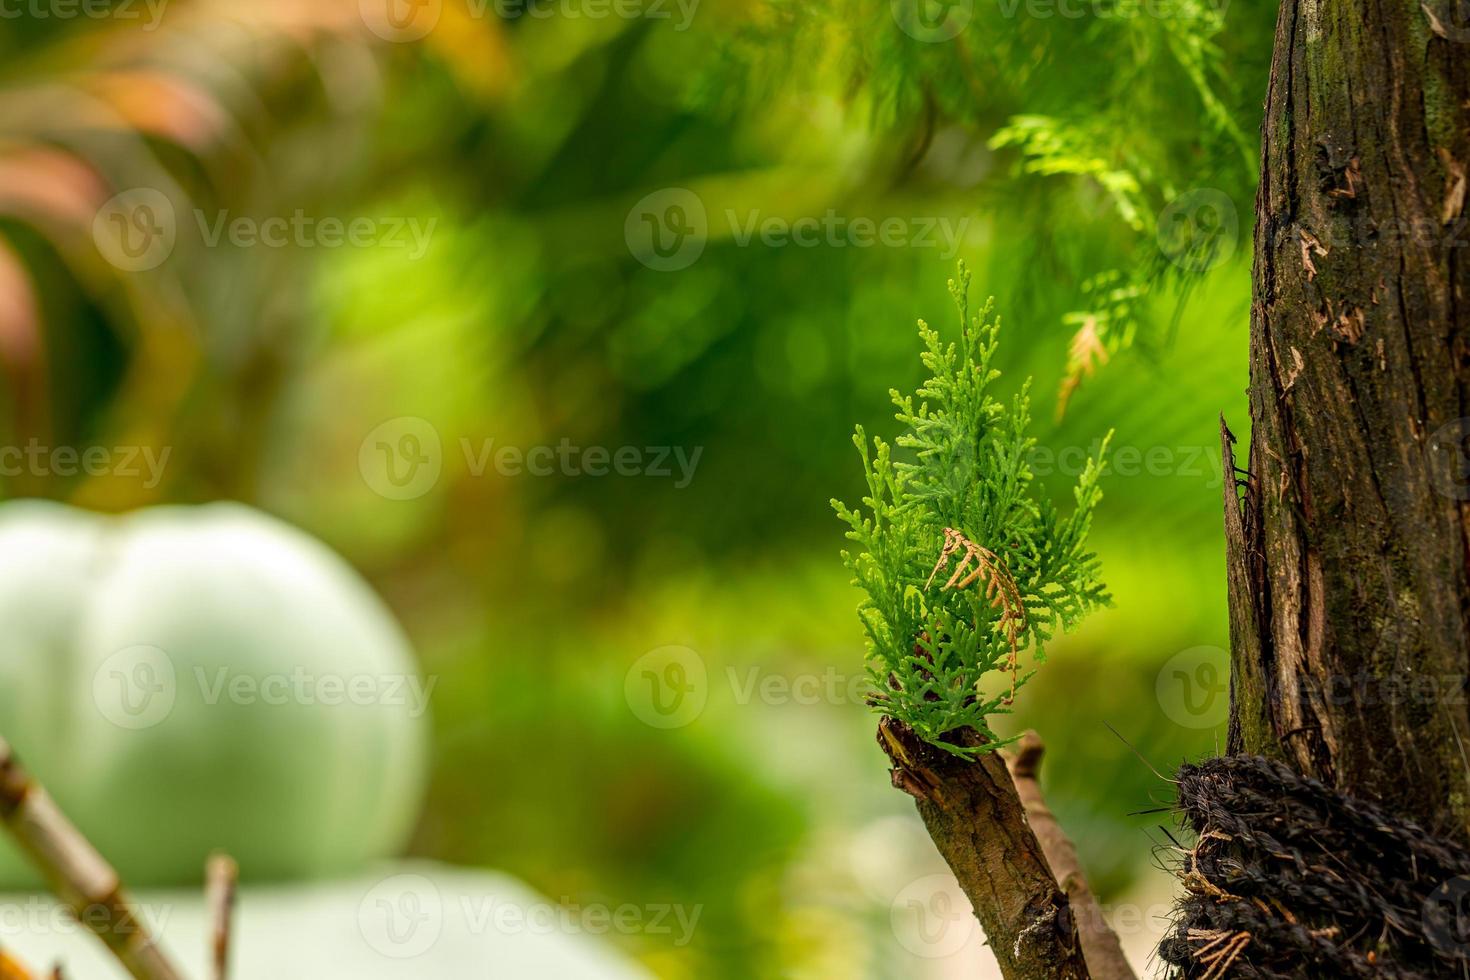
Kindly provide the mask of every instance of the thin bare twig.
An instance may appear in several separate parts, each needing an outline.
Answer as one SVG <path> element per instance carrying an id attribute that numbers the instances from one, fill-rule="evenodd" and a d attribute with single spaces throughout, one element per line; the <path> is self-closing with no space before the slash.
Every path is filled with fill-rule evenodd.
<path id="1" fill-rule="evenodd" d="M 207 865 L 206 902 L 211 925 L 212 939 L 212 963 L 214 980 L 227 980 L 229 969 L 229 959 L 232 922 L 239 865 L 230 857 L 222 852 L 211 856 Z"/>
<path id="2" fill-rule="evenodd" d="M 0 820 L 54 892 L 109 949 L 136 980 L 182 980 L 182 974 L 171 964 L 137 913 L 115 870 L 67 819 L 47 793 L 16 760 L 9 744 L 0 738 Z"/>

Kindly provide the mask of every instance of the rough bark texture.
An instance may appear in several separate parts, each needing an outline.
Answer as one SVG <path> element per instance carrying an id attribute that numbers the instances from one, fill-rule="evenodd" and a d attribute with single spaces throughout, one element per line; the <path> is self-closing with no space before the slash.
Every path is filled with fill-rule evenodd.
<path id="1" fill-rule="evenodd" d="M 918 810 L 930 835 L 970 901 L 1007 980 L 1085 980 L 1090 977 L 1068 898 L 1060 889 L 1027 818 L 1004 760 L 995 752 L 984 753 L 971 763 L 924 743 L 903 724 L 884 717 L 879 728 L 879 741 L 893 762 L 893 784 L 916 798 Z"/>
<path id="2" fill-rule="evenodd" d="M 1087 880 L 1075 847 L 1048 806 L 1040 786 L 1040 765 L 1045 753 L 1044 743 L 1035 731 L 1027 731 L 1016 745 L 1015 753 L 1006 753 L 1005 759 L 1018 798 L 1054 878 L 1068 899 L 1088 969 L 1093 980 L 1136 980 L 1136 975 L 1124 954 L 1118 937 L 1106 920 Z"/>
<path id="3" fill-rule="evenodd" d="M 1465 472 L 1470 348 L 1467 344 L 1465 184 L 1470 155 L 1470 31 L 1453 0 L 1389 3 L 1378 0 L 1283 0 L 1279 18 L 1263 134 L 1251 325 L 1251 439 L 1243 501 L 1227 493 L 1227 532 L 1234 669 L 1230 749 L 1277 757 L 1332 787 L 1367 798 L 1462 842 L 1470 838 L 1470 730 L 1465 701 L 1467 662 L 1467 533 L 1470 491 Z"/>

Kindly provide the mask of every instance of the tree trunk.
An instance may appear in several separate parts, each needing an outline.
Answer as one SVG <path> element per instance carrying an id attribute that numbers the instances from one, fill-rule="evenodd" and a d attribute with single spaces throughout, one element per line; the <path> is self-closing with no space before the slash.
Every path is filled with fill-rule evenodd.
<path id="1" fill-rule="evenodd" d="M 1470 727 L 1466 706 L 1470 485 L 1466 471 L 1470 424 L 1464 417 L 1470 368 L 1465 297 L 1470 257 L 1463 253 L 1466 162 L 1470 162 L 1470 29 L 1456 16 L 1459 0 L 1389 3 L 1378 0 L 1283 0 L 1267 99 L 1256 223 L 1250 365 L 1251 438 L 1243 501 L 1227 490 L 1226 518 L 1233 655 L 1230 749 L 1275 757 L 1341 791 L 1372 800 L 1462 842 L 1470 841 Z"/>

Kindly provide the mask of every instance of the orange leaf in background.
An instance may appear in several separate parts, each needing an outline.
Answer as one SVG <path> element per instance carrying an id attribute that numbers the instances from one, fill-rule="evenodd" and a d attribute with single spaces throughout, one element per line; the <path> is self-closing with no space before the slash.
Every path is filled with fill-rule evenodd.
<path id="1" fill-rule="evenodd" d="M 87 79 L 85 83 L 90 90 L 117 111 L 122 120 L 140 132 L 165 138 L 198 153 L 202 153 L 215 144 L 233 124 L 230 116 L 209 93 L 171 74 L 153 69 L 102 73 Z"/>
<path id="2" fill-rule="evenodd" d="M 505 32 L 498 17 L 472 17 L 467 8 L 446 4 L 437 27 L 424 41 L 441 57 L 464 89 L 486 100 L 492 100 L 505 94 L 515 80 L 511 67 L 511 57 Z"/>
<path id="3" fill-rule="evenodd" d="M 20 257 L 4 239 L 0 237 L 0 362 L 8 368 L 23 367 L 33 363 L 40 349 L 40 336 L 38 307 L 31 280 Z"/>
<path id="4" fill-rule="evenodd" d="M 11 422 L 16 433 L 43 434 L 49 427 L 50 404 L 46 381 L 47 366 L 38 298 L 32 279 L 21 257 L 4 238 L 0 238 L 0 375 L 4 376 L 10 401 Z M 6 980 L 8 975 L 0 969 L 0 980 Z"/>
<path id="5" fill-rule="evenodd" d="M 40 225 L 60 225 L 65 227 L 89 229 L 98 209 L 109 194 L 104 180 L 90 165 L 69 153 L 48 147 L 21 145 L 6 149 L 0 146 L 0 211 Z"/>
<path id="6" fill-rule="evenodd" d="M 1056 416 L 1059 421 L 1063 418 L 1072 395 L 1085 377 L 1091 377 L 1099 366 L 1108 363 L 1109 355 L 1099 335 L 1097 318 L 1089 315 L 1084 323 L 1071 340 L 1066 374 L 1060 386 Z"/>

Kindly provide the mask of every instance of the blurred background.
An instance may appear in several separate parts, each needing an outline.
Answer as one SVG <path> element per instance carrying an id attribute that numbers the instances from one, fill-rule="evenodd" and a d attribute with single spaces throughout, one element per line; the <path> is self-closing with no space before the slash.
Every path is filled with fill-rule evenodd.
<path id="1" fill-rule="evenodd" d="M 1158 868 L 1167 786 L 1132 750 L 1161 768 L 1215 751 L 1226 720 L 1219 413 L 1244 429 L 1251 203 L 1274 8 L 1258 0 L 332 0 L 29 2 L 0 7 L 0 445 L 132 451 L 153 467 L 6 466 L 3 496 L 50 498 L 105 512 L 226 499 L 257 506 L 321 538 L 366 576 L 406 628 L 433 688 L 432 779 L 411 854 L 511 872 L 557 902 L 699 907 L 693 930 L 615 929 L 606 939 L 658 977 L 973 977 L 989 955 L 950 908 L 942 866 L 907 798 L 890 787 L 862 689 L 862 641 L 829 499 L 863 492 L 852 427 L 895 436 L 887 391 L 920 382 L 915 318 L 957 329 L 945 284 L 962 258 L 1002 314 L 1001 391 L 1030 386 L 1041 481 L 1062 496 L 1097 439 L 1114 429 L 1115 458 L 1093 534 L 1115 605 L 1062 639 L 1002 725 L 1042 732 L 1048 797 L 1142 966 L 1173 884 Z"/>

